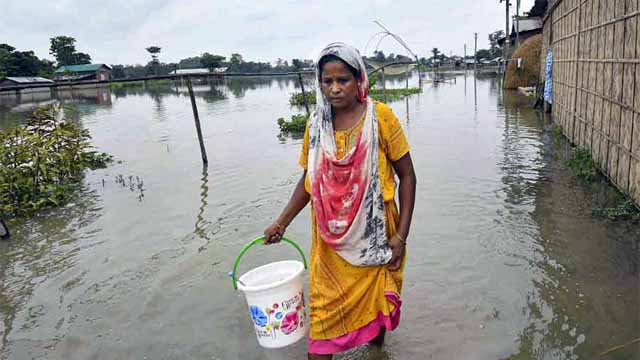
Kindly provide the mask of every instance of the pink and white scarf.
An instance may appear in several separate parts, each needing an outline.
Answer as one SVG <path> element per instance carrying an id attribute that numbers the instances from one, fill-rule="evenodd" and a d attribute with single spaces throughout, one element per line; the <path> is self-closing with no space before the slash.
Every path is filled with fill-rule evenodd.
<path id="1" fill-rule="evenodd" d="M 321 53 L 318 62 L 324 55 L 335 55 L 358 70 L 362 74 L 359 80 L 359 100 L 367 103 L 366 115 L 362 129 L 354 147 L 341 159 L 337 158 L 336 145 L 333 127 L 331 106 L 328 100 L 322 93 L 319 64 L 316 69 L 317 81 L 316 88 L 317 100 L 316 110 L 312 116 L 309 131 L 309 146 L 308 169 L 314 212 L 321 238 L 343 258 L 350 263 L 357 266 L 372 266 L 386 264 L 391 260 L 391 254 L 385 228 L 384 204 L 378 171 L 378 123 L 374 105 L 368 94 L 368 78 L 361 56 L 355 48 L 341 43 L 329 44 Z"/>

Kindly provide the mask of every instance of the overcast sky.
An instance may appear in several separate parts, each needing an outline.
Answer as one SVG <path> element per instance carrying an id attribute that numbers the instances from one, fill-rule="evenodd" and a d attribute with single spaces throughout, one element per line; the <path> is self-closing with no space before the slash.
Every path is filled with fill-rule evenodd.
<path id="1" fill-rule="evenodd" d="M 369 39 L 380 30 L 372 21 L 381 20 L 392 31 L 398 34 L 421 56 L 427 56 L 431 48 L 437 47 L 446 53 L 462 54 L 465 42 L 471 54 L 473 46 L 473 32 L 479 32 L 478 48 L 488 48 L 487 34 L 498 29 L 505 29 L 505 5 L 496 0 L 362 0 L 358 1 L 318 0 L 271 0 L 249 1 L 215 0 L 154 0 L 110 0 L 106 1 L 86 0 L 1 0 L 0 43 L 6 42 L 21 51 L 34 50 L 37 56 L 52 59 L 48 52 L 50 36 L 65 35 L 77 38 L 77 50 L 90 54 L 94 63 L 121 64 L 146 64 L 150 58 L 144 47 L 155 45 L 162 47 L 161 62 L 176 62 L 183 58 L 207 52 L 228 56 L 236 52 L 242 54 L 245 60 L 274 61 L 278 58 L 288 59 L 301 58 L 315 59 L 318 52 L 329 42 L 340 41 L 351 43 L 363 51 Z M 407 53 L 388 37 L 381 44 L 380 49 L 387 53 Z M 533 6 L 534 0 L 522 0 L 522 11 L 527 11 Z M 371 41 L 367 53 L 372 53 L 378 41 Z"/>

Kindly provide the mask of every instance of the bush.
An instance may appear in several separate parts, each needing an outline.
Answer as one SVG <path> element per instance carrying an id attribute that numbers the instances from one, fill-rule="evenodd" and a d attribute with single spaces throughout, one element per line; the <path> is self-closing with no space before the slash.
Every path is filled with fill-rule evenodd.
<path id="1" fill-rule="evenodd" d="M 304 114 L 296 114 L 292 116 L 291 120 L 288 121 L 281 117 L 277 121 L 277 123 L 280 128 L 281 132 L 288 133 L 304 133 L 306 129 L 307 120 L 307 116 Z"/>
<path id="2" fill-rule="evenodd" d="M 79 185 L 84 170 L 106 167 L 108 163 L 112 161 L 112 157 L 104 153 L 91 151 L 90 136 L 88 131 L 73 123 L 68 123 L 61 119 L 61 108 L 58 104 L 37 108 L 29 118 L 26 126 L 9 129 L 0 133 L 0 212 L 8 216 L 16 216 L 30 213 L 43 208 L 59 206 L 68 200 Z"/>

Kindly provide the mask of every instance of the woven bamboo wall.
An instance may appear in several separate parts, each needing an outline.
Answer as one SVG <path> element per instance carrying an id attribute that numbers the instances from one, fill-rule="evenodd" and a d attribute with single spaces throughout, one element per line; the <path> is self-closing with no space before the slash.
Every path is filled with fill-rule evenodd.
<path id="1" fill-rule="evenodd" d="M 542 57 L 546 59 L 546 47 L 551 46 L 554 53 L 553 80 L 553 118 L 573 144 L 590 149 L 594 160 L 614 184 L 622 191 L 629 194 L 640 204 L 640 38 L 640 0 L 558 0 L 551 4 L 544 21 L 544 35 Z M 544 60 L 541 71 L 544 75 Z"/>

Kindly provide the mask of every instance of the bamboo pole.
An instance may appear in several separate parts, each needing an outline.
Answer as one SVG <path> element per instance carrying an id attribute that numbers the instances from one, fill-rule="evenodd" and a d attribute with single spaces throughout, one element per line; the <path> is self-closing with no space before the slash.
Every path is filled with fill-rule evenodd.
<path id="1" fill-rule="evenodd" d="M 190 97 L 194 118 L 196 130 L 200 147 L 203 164 L 204 168 L 208 166 L 208 161 L 203 139 L 197 107 L 190 77 L 187 77 L 187 85 Z"/>

